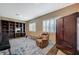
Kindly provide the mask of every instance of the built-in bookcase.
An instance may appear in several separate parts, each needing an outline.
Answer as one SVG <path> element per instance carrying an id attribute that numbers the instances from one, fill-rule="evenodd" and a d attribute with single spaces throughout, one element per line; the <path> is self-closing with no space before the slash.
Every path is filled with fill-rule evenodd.
<path id="1" fill-rule="evenodd" d="M 15 22 L 11 22 L 11 21 L 7 24 L 9 24 L 9 36 L 10 38 L 14 38 L 15 36 Z"/>
<path id="2" fill-rule="evenodd" d="M 1 25 L 0 26 L 1 32 L 7 33 L 10 39 L 11 38 L 21 37 L 25 36 L 25 23 L 15 22 L 3 20 L 1 20 L 0 23 Z"/>
<path id="3" fill-rule="evenodd" d="M 7 33 L 9 32 L 9 26 L 8 28 L 9 25 L 7 21 L 1 21 L 1 31 Z"/>

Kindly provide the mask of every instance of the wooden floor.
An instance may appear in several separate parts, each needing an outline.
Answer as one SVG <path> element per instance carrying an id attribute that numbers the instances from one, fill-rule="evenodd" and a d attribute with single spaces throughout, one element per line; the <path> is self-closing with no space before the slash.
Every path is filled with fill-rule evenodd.
<path id="1" fill-rule="evenodd" d="M 58 51 L 58 48 L 57 50 L 56 45 L 54 45 L 54 48 L 53 46 L 47 54 L 48 55 L 56 55 Z"/>
<path id="2" fill-rule="evenodd" d="M 53 46 L 47 54 L 48 55 L 67 55 L 64 53 L 60 50 L 56 48 L 56 45 L 54 45 L 54 48 Z"/>

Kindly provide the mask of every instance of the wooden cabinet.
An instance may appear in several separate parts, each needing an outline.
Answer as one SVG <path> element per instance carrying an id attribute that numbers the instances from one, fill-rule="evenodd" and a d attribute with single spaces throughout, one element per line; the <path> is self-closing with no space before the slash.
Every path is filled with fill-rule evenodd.
<path id="1" fill-rule="evenodd" d="M 57 48 L 68 54 L 77 54 L 77 21 L 78 13 L 74 13 L 72 14 L 61 18 L 56 21 L 56 42 Z"/>

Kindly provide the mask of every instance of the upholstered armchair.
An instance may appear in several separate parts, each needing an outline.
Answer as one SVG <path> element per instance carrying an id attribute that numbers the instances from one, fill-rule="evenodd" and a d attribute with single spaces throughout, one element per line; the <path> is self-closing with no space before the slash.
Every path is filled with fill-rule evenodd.
<path id="1" fill-rule="evenodd" d="M 49 34 L 45 32 L 46 33 L 42 33 L 40 37 L 36 40 L 36 43 L 38 47 L 43 48 L 47 46 L 48 45 L 49 35 Z"/>

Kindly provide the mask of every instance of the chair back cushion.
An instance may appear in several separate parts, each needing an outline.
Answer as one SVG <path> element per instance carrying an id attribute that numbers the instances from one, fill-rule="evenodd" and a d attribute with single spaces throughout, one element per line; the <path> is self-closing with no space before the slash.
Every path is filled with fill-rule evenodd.
<path id="1" fill-rule="evenodd" d="M 42 38 L 47 38 L 45 39 L 49 40 L 49 34 L 47 32 L 43 32 L 45 33 L 42 33 L 41 37 L 42 35 Z"/>

